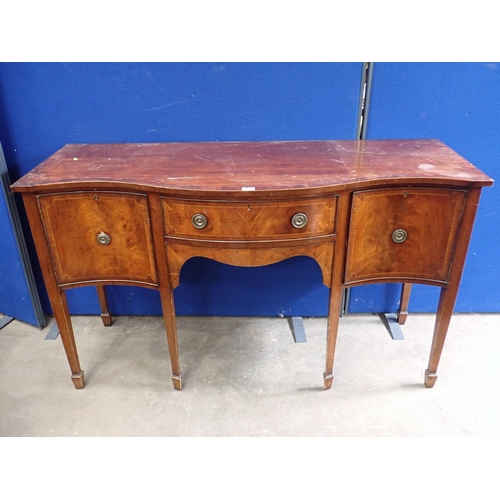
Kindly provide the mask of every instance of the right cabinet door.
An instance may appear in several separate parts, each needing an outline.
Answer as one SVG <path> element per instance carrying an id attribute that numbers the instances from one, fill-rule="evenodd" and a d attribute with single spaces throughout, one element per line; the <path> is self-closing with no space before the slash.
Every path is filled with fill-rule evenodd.
<path id="1" fill-rule="evenodd" d="M 345 275 L 345 284 L 353 284 L 366 282 L 415 280 L 435 284 L 447 284 L 459 227 L 468 191 L 463 190 L 440 188 L 410 188 L 378 189 L 359 191 L 353 193 Z"/>

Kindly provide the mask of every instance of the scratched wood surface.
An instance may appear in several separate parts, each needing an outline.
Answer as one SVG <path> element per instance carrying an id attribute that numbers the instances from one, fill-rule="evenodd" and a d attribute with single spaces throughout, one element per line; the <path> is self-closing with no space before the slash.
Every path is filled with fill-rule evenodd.
<path id="1" fill-rule="evenodd" d="M 317 195 L 332 186 L 354 185 L 365 187 L 379 183 L 395 184 L 404 179 L 407 183 L 444 184 L 456 186 L 485 186 L 493 184 L 491 179 L 440 141 L 432 140 L 332 141 L 243 142 L 103 144 L 68 144 L 11 186 L 13 191 L 45 191 L 55 188 L 67 190 L 97 186 L 115 188 L 133 185 L 146 189 L 182 195 L 188 194 L 204 198 L 212 197 L 214 192 L 233 191 L 247 198 L 255 191 L 258 196 L 266 196 L 265 191 L 274 192 L 296 190 L 298 195 L 308 195 L 312 189 Z"/>

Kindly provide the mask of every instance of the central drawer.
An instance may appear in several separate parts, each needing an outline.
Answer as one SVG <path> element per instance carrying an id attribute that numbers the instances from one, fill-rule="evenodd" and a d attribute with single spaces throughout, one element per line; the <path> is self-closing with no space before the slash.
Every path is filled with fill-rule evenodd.
<path id="1" fill-rule="evenodd" d="M 162 198 L 162 204 L 165 234 L 170 237 L 207 240 L 238 241 L 295 239 L 329 235 L 334 234 L 337 196 L 303 200 L 234 202 L 194 200 L 187 201 L 171 198 Z"/>

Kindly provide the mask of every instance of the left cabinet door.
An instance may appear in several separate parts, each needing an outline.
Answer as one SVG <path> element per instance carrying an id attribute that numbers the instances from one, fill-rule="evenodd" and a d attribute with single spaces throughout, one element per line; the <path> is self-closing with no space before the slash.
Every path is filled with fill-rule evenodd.
<path id="1" fill-rule="evenodd" d="M 37 198 L 57 278 L 59 285 L 71 285 L 100 282 L 143 284 L 153 286 L 158 284 L 154 254 L 147 195 L 134 193 L 95 191 L 38 195 Z"/>

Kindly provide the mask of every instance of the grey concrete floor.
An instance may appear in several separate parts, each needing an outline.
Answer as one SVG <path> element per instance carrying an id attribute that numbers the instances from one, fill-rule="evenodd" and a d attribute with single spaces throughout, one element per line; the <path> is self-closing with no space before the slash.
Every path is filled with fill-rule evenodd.
<path id="1" fill-rule="evenodd" d="M 60 338 L 45 341 L 50 325 L 42 331 L 15 320 L 0 331 L 0 436 L 311 436 L 377 437 L 500 436 L 500 315 L 457 315 L 453 317 L 438 372 L 438 381 L 433 389 L 426 389 L 423 384 L 435 316 L 413 314 L 402 328 L 406 340 L 393 340 L 377 315 L 348 315 L 341 319 L 334 371 L 335 377 L 331 391 L 322 390 L 327 323 L 325 318 L 303 318 L 308 343 L 295 343 L 287 318 L 178 317 L 178 328 L 183 390 L 175 392 L 170 380 L 171 371 L 162 317 L 116 317 L 112 327 L 104 328 L 99 317 L 74 316 L 73 325 L 87 386 L 82 390 L 74 389 Z"/>

